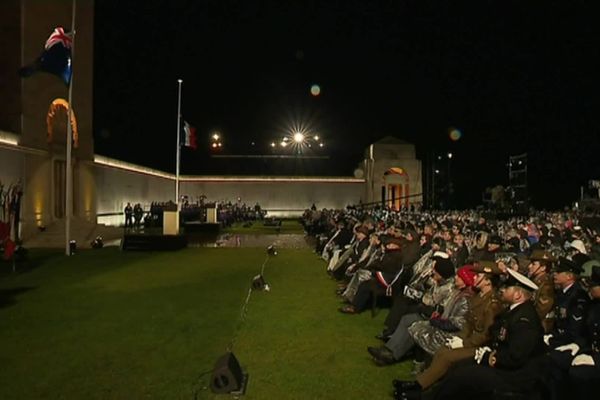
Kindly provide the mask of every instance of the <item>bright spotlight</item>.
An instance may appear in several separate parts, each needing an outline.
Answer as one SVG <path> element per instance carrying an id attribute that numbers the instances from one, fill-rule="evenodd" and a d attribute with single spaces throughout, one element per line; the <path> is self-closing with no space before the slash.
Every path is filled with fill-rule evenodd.
<path id="1" fill-rule="evenodd" d="M 454 156 L 453 155 L 452 153 L 448 153 L 447 155 L 448 159 L 450 159 Z"/>
<path id="2" fill-rule="evenodd" d="M 296 143 L 302 143 L 304 140 L 304 135 L 300 132 L 296 132 L 298 133 L 295 133 L 293 138 Z"/>
<path id="3" fill-rule="evenodd" d="M 216 146 L 221 147 L 222 145 L 222 143 L 220 142 L 216 144 L 218 145 Z"/>
<path id="4" fill-rule="evenodd" d="M 315 141 L 318 141 L 319 140 L 319 136 L 317 135 L 315 135 L 314 138 Z"/>
<path id="5" fill-rule="evenodd" d="M 319 143 L 319 147 L 324 147 L 324 143 Z"/>
<path id="6" fill-rule="evenodd" d="M 212 136 L 213 140 L 217 141 L 218 139 L 219 141 L 220 135 L 218 133 L 214 133 Z"/>
<path id="7" fill-rule="evenodd" d="M 287 142 L 285 141 L 283 141 L 279 144 L 283 147 L 286 147 L 287 146 Z"/>
<path id="8" fill-rule="evenodd" d="M 215 148 L 217 147 L 217 143 L 212 143 L 212 147 Z"/>
<path id="9" fill-rule="evenodd" d="M 271 142 L 270 146 L 273 147 L 275 147 L 277 145 L 273 142 Z"/>

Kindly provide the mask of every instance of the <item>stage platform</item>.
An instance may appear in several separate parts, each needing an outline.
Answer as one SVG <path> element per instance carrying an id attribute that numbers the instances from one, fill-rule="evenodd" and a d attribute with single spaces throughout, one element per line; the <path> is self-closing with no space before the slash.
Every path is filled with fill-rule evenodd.
<path id="1" fill-rule="evenodd" d="M 186 235 L 170 235 L 148 234 L 125 234 L 122 241 L 122 250 L 135 251 L 170 251 L 179 250 L 187 247 L 188 239 Z"/>

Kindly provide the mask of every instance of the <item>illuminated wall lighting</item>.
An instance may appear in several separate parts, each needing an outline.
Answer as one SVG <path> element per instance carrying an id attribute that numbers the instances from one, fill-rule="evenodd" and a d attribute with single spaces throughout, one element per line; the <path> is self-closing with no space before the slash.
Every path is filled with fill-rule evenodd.
<path id="1" fill-rule="evenodd" d="M 17 146 L 19 144 L 18 135 L 3 131 L 0 131 L 0 143 Z"/>

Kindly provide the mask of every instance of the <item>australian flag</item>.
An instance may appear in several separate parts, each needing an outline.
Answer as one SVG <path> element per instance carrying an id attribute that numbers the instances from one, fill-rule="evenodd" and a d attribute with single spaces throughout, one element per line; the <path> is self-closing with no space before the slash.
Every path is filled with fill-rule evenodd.
<path id="1" fill-rule="evenodd" d="M 180 134 L 181 136 L 181 145 L 189 147 L 193 149 L 197 149 L 196 138 L 196 129 L 190 125 L 184 120 L 182 125 Z"/>
<path id="2" fill-rule="evenodd" d="M 72 34 L 60 27 L 56 27 L 45 43 L 44 50 L 40 56 L 31 64 L 21 68 L 19 72 L 22 77 L 28 77 L 39 71 L 46 72 L 58 76 L 68 86 L 70 82 L 72 73 L 71 54 L 72 40 L 73 42 Z"/>

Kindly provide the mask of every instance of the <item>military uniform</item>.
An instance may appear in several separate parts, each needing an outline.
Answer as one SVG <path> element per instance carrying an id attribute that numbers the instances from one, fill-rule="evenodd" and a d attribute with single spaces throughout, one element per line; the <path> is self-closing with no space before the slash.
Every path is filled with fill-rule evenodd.
<path id="1" fill-rule="evenodd" d="M 585 317 L 587 306 L 589 299 L 588 293 L 582 288 L 579 282 L 576 282 L 565 291 L 559 290 L 556 296 L 556 304 L 554 312 L 555 316 L 554 328 L 551 333 L 552 335 L 548 342 L 549 348 L 555 348 L 562 345 L 579 341 L 584 333 L 585 327 Z"/>
<path id="2" fill-rule="evenodd" d="M 578 383 L 581 381 L 596 380 L 600 380 L 600 299 L 595 299 L 589 304 L 588 314 L 586 320 L 586 333 L 585 340 L 579 343 L 580 349 L 578 354 L 586 354 L 591 356 L 594 362 L 594 366 L 585 365 L 575 366 L 571 366 L 569 372 L 571 379 Z M 581 387 L 580 384 L 575 386 Z"/>
<path id="3" fill-rule="evenodd" d="M 437 399 L 460 398 L 462 394 L 467 393 L 472 396 L 480 396 L 493 393 L 497 391 L 521 391 L 531 387 L 532 382 L 537 379 L 537 367 L 535 359 L 544 352 L 543 337 L 543 329 L 534 305 L 531 301 L 527 301 L 501 314 L 492 328 L 492 352 L 485 355 L 479 364 L 472 362 L 460 366 L 449 373 L 446 379 L 442 381 L 440 389 L 436 395 Z M 490 359 L 496 360 L 490 367 Z"/>
<path id="4" fill-rule="evenodd" d="M 469 298 L 470 311 L 467 315 L 465 325 L 458 335 L 463 341 L 463 348 L 452 349 L 446 348 L 442 348 L 436 352 L 430 366 L 422 374 L 418 375 L 416 379 L 424 390 L 443 377 L 452 365 L 462 360 L 471 359 L 474 357 L 476 348 L 485 344 L 489 339 L 489 328 L 493 324 L 495 317 L 505 308 L 498 299 L 494 289 L 483 296 L 476 295 Z"/>
<path id="5" fill-rule="evenodd" d="M 555 292 L 554 283 L 551 275 L 546 273 L 533 278 L 533 281 L 537 284 L 539 288 L 534 295 L 534 303 L 543 326 L 545 333 L 550 333 L 553 328 L 555 315 L 553 311 L 555 303 Z"/>
<path id="6" fill-rule="evenodd" d="M 588 385 L 594 380 L 600 380 L 600 299 L 595 299 L 590 305 L 585 323 L 585 335 L 579 337 L 579 339 L 575 344 L 579 347 L 574 355 L 568 348 L 568 350 L 562 349 L 555 349 L 550 352 L 548 356 L 550 360 L 549 367 L 550 379 L 552 395 L 552 399 L 560 399 L 568 396 L 580 399 L 588 398 L 585 393 L 589 391 Z M 572 365 L 575 358 L 581 355 L 588 355 L 592 358 L 594 365 Z"/>
<path id="7" fill-rule="evenodd" d="M 555 288 L 553 278 L 550 272 L 553 265 L 557 260 L 552 253 L 543 249 L 534 249 L 531 254 L 527 262 L 530 268 L 529 273 L 534 274 L 530 276 L 539 289 L 534 293 L 534 303 L 543 326 L 545 333 L 550 333 L 554 326 L 554 322 Z M 541 267 L 545 270 L 540 270 Z"/>

